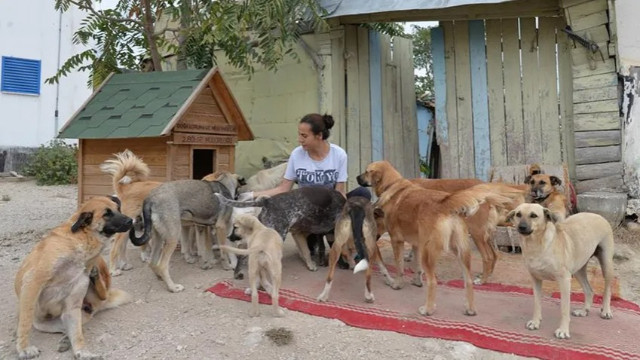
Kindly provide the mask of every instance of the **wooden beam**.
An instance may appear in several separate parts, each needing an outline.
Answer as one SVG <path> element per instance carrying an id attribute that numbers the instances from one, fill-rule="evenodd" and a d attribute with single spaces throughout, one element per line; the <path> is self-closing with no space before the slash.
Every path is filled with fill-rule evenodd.
<path id="1" fill-rule="evenodd" d="M 581 148 L 577 148 L 575 151 L 576 161 L 576 165 L 593 164 L 598 164 L 610 162 L 616 162 L 621 160 L 621 146 L 617 145 L 612 146 L 595 147 Z"/>
<path id="2" fill-rule="evenodd" d="M 595 113 L 587 114 L 577 114 L 573 115 L 574 121 L 574 131 L 586 131 L 609 130 L 613 130 L 620 129 L 620 119 L 618 111 L 614 112 Z"/>
<path id="3" fill-rule="evenodd" d="M 540 108 L 542 104 L 539 101 L 539 84 L 540 72 L 545 71 L 546 73 L 555 72 L 555 64 L 551 68 L 540 69 L 538 63 L 538 33 L 536 29 L 536 18 L 521 18 L 520 21 L 522 81 L 522 103 L 523 123 L 524 145 L 524 160 L 526 164 L 529 164 L 541 161 L 541 157 L 543 149 L 542 144 L 542 128 L 540 114 Z"/>
<path id="4" fill-rule="evenodd" d="M 343 142 L 345 151 L 349 154 L 348 169 L 348 176 L 347 190 L 353 189 L 357 185 L 356 180 L 356 176 L 360 170 L 360 101 L 358 45 L 357 27 L 352 25 L 345 25 L 345 56 L 346 74 L 347 106 L 346 115 L 346 136 Z"/>
<path id="5" fill-rule="evenodd" d="M 602 100 L 618 100 L 619 95 L 617 85 L 613 86 L 609 86 L 601 88 L 586 89 L 582 90 L 577 90 L 573 92 L 573 104 L 585 103 Z"/>
<path id="6" fill-rule="evenodd" d="M 456 77 L 455 81 L 458 133 L 458 159 L 460 168 L 459 175 L 462 178 L 471 178 L 475 177 L 475 159 L 473 141 L 474 136 L 473 129 L 472 101 L 471 86 L 470 56 L 469 51 L 469 23 L 466 21 L 456 21 L 454 25 L 455 51 L 455 67 Z"/>
<path id="7" fill-rule="evenodd" d="M 576 189 L 577 193 L 581 193 L 603 189 L 614 189 L 622 187 L 624 184 L 622 174 L 618 175 L 614 175 L 602 178 L 583 181 L 578 181 L 576 184 Z"/>
<path id="8" fill-rule="evenodd" d="M 363 172 L 368 164 L 372 161 L 372 132 L 371 110 L 370 91 L 358 91 L 360 107 L 360 160 L 360 167 L 359 171 Z M 358 43 L 359 89 L 370 89 L 370 81 L 369 77 L 370 73 L 369 46 L 369 29 L 362 27 L 357 27 Z M 354 178 L 356 174 L 351 174 Z"/>
<path id="9" fill-rule="evenodd" d="M 617 86 L 618 82 L 617 74 L 614 72 L 608 73 L 595 75 L 578 78 L 573 80 L 573 86 L 574 90 L 580 90 L 587 89 L 600 88 L 610 86 Z"/>
<path id="10" fill-rule="evenodd" d="M 491 154 L 489 116 L 488 101 L 487 78 L 487 67 L 485 37 L 485 29 L 483 20 L 474 20 L 469 22 L 469 40 L 471 67 L 471 79 L 473 123 L 474 154 L 475 168 L 475 177 L 484 181 L 488 181 L 491 164 Z"/>
<path id="11" fill-rule="evenodd" d="M 580 165 L 576 166 L 576 172 L 578 180 L 584 180 L 597 179 L 606 177 L 610 176 L 619 175 L 623 173 L 623 167 L 622 162 L 609 162 L 611 163 L 597 164 L 592 164 Z"/>
<path id="12" fill-rule="evenodd" d="M 618 101 L 617 99 L 608 99 L 610 100 L 605 100 L 588 102 L 584 103 L 574 104 L 574 113 L 577 114 L 600 113 L 603 112 L 614 112 L 619 110 Z"/>
<path id="13" fill-rule="evenodd" d="M 617 145 L 621 144 L 621 130 L 608 130 L 606 131 L 600 131 L 578 132 L 575 133 L 575 144 L 576 148 L 602 146 Z"/>
<path id="14" fill-rule="evenodd" d="M 523 109 L 522 98 L 520 59 L 520 41 L 518 37 L 519 32 L 518 19 L 505 19 L 502 21 L 503 37 L 504 67 L 505 89 L 505 107 L 507 123 L 506 133 L 507 141 L 507 149 L 508 165 L 516 165 L 525 163 L 524 124 L 522 110 Z"/>

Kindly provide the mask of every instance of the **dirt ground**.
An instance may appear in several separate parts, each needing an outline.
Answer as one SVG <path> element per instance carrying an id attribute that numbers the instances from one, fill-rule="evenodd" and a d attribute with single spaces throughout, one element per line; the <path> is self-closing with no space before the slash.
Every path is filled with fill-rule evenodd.
<path id="1" fill-rule="evenodd" d="M 321 318 L 286 310 L 285 318 L 273 318 L 268 306 L 262 306 L 262 317 L 252 318 L 248 317 L 249 303 L 221 298 L 203 291 L 220 280 L 232 278 L 232 273 L 217 267 L 211 270 L 202 270 L 195 264 L 187 264 L 177 252 L 171 262 L 171 272 L 175 281 L 185 285 L 185 291 L 175 294 L 169 293 L 164 285 L 139 258 L 139 250 L 134 249 L 128 254 L 135 268 L 113 279 L 113 286 L 129 292 L 134 298 L 131 303 L 98 314 L 83 328 L 88 349 L 109 359 L 240 359 L 257 356 L 262 359 L 390 359 L 518 359 L 522 357 L 480 349 L 467 343 L 425 338 L 418 338 L 392 332 L 366 330 L 350 327 L 340 321 Z M 0 359 L 15 359 L 16 297 L 13 288 L 14 276 L 22 260 L 40 238 L 50 229 L 69 217 L 76 208 L 76 186 L 38 187 L 31 181 L 17 183 L 0 181 L 0 201 L 0 295 Z M 640 269 L 640 261 L 635 255 L 638 251 L 637 234 L 623 229 L 619 233 L 616 269 L 621 279 L 621 294 L 627 299 L 640 303 L 640 280 L 636 275 Z M 46 334 L 33 330 L 30 342 L 40 348 L 42 359 L 73 359 L 71 352 L 59 353 L 55 350 L 61 334 Z M 268 330 L 281 327 L 291 330 L 294 340 L 287 345 L 278 346 L 264 335 Z M 293 242 L 285 242 L 285 256 L 297 256 Z M 317 279 L 321 282 L 326 273 L 326 268 L 320 268 Z"/>

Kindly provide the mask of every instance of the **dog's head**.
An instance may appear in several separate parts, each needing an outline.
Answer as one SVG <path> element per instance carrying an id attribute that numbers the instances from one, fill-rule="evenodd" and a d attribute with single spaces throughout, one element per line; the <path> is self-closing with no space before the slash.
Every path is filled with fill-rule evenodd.
<path id="1" fill-rule="evenodd" d="M 513 210 L 509 212 L 506 219 L 513 224 L 521 235 L 531 235 L 532 233 L 545 230 L 548 222 L 557 222 L 557 219 L 553 213 L 548 209 L 538 204 L 532 203 L 525 203 L 521 204 Z"/>
<path id="2" fill-rule="evenodd" d="M 240 214 L 233 220 L 233 230 L 229 236 L 229 240 L 234 241 L 238 241 L 246 238 L 250 236 L 256 229 L 257 225 L 259 221 L 256 217 L 250 214 Z"/>
<path id="3" fill-rule="evenodd" d="M 115 233 L 129 231 L 133 224 L 133 220 L 127 216 L 123 215 L 119 210 L 119 202 L 114 201 L 111 197 L 104 197 L 94 197 L 82 204 L 80 208 L 72 218 L 71 232 L 76 233 L 80 231 L 97 233 L 106 238 L 112 237 Z"/>
<path id="4" fill-rule="evenodd" d="M 218 182 L 224 185 L 230 192 L 235 199 L 238 195 L 238 191 L 241 186 L 246 185 L 245 178 L 237 174 L 231 173 L 227 171 L 217 171 L 202 178 L 203 181 L 212 182 Z"/>
<path id="5" fill-rule="evenodd" d="M 551 193 L 555 191 L 555 186 L 563 183 L 558 177 L 550 175 L 544 174 L 539 165 L 533 164 L 530 169 L 530 174 L 525 178 L 524 182 L 528 185 L 531 198 L 536 201 L 542 201 L 548 197 Z"/>
<path id="6" fill-rule="evenodd" d="M 371 163 L 366 167 L 365 172 L 357 176 L 357 181 L 360 186 L 373 187 L 377 196 L 380 196 L 381 192 L 397 180 L 402 178 L 401 174 L 387 161 L 377 161 L 372 163 Z"/>

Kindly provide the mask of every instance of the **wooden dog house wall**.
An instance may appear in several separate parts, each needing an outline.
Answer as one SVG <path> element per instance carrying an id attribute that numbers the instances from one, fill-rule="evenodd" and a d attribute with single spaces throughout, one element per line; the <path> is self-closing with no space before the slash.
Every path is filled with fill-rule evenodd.
<path id="1" fill-rule="evenodd" d="M 102 172 L 98 166 L 116 153 L 128 149 L 141 158 L 152 169 L 148 180 L 161 181 L 201 178 L 205 175 L 219 170 L 234 171 L 235 145 L 237 141 L 253 140 L 253 135 L 237 103 L 217 68 L 209 70 L 194 70 L 119 74 L 111 75 L 89 98 L 61 129 L 58 137 L 79 139 L 78 166 L 78 198 L 79 204 L 94 196 L 113 194 L 111 176 Z"/>

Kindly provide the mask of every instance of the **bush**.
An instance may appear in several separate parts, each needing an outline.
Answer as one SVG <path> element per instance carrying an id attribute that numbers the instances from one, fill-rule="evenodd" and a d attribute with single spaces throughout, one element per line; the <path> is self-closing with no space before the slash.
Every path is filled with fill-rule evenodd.
<path id="1" fill-rule="evenodd" d="M 41 145 L 30 157 L 24 170 L 26 175 L 35 176 L 37 185 L 52 185 L 73 184 L 77 183 L 77 158 L 76 160 L 77 149 L 77 145 L 70 145 L 61 140 L 56 139 L 51 141 L 46 145 Z"/>

